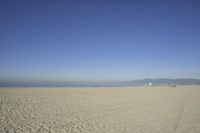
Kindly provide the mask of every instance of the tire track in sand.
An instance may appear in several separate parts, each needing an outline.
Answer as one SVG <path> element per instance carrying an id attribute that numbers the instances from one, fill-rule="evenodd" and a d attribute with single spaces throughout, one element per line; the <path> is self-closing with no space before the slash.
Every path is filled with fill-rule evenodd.
<path id="1" fill-rule="evenodd" d="M 177 122 L 175 123 L 174 132 L 172 133 L 176 133 L 177 130 L 180 122 L 183 115 L 183 113 L 185 109 L 185 107 L 188 101 L 191 96 L 193 89 L 190 89 L 190 90 L 187 95 L 181 107 L 179 115 L 177 118 Z"/>

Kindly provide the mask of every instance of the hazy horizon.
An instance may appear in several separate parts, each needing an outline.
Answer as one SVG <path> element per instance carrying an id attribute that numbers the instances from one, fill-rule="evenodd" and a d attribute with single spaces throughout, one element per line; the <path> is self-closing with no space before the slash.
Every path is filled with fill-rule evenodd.
<path id="1" fill-rule="evenodd" d="M 3 81 L 10 82 L 42 82 L 40 83 L 45 82 L 59 82 L 57 83 L 61 82 L 61 83 L 67 82 L 71 83 L 69 82 L 81 82 L 79 83 L 84 82 L 82 83 L 86 82 L 84 83 L 97 82 L 123 82 L 130 81 L 145 80 L 157 80 L 161 79 L 174 80 L 180 80 L 178 79 L 185 80 L 200 80 L 200 78 L 169 78 L 163 77 L 160 77 L 156 78 L 138 78 L 127 80 L 56 80 L 40 79 L 0 79 L 0 82 L 5 82 Z"/>
<path id="2" fill-rule="evenodd" d="M 200 55 L 200 24 L 200 2 L 195 0 L 179 1 L 148 1 L 144 0 L 138 1 L 46 1 L 16 1 L 12 0 L 8 1 L 0 1 L 0 15 L 1 19 L 0 24 L 0 80 L 23 80 L 30 81 L 34 80 L 39 81 L 74 81 L 78 82 L 91 81 L 128 81 L 137 79 L 152 78 L 168 78 L 172 79 L 181 78 L 185 78 L 200 79 L 200 63 L 199 59 Z"/>

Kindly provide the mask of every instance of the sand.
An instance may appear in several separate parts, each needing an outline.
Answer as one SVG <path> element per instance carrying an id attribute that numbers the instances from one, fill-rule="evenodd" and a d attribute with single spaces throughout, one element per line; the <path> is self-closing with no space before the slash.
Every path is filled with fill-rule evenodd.
<path id="1" fill-rule="evenodd" d="M 0 133 L 21 132 L 30 133 L 109 133 L 200 133 L 200 86 L 179 86 L 175 88 L 165 87 L 129 87 L 97 88 L 0 88 Z"/>

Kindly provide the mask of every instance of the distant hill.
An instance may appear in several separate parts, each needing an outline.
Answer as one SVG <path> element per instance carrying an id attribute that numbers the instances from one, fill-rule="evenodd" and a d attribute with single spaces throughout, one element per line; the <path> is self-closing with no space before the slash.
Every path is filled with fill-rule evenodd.
<path id="1" fill-rule="evenodd" d="M 115 87 L 120 86 L 118 87 L 125 86 L 144 86 L 149 84 L 150 83 L 151 83 L 156 86 L 157 85 L 161 86 L 172 85 L 200 85 L 200 79 L 171 79 L 163 78 L 159 78 L 157 79 L 146 79 L 127 81 L 121 81 L 103 82 L 35 82 L 37 81 L 33 82 L 15 81 L 0 81 L 0 87 Z"/>
<path id="2" fill-rule="evenodd" d="M 143 79 L 139 80 L 127 81 L 115 82 L 111 83 L 111 85 L 114 84 L 112 85 L 121 86 L 140 86 L 149 85 L 147 84 L 152 83 L 154 85 L 159 85 L 163 86 L 168 85 L 200 85 L 200 79 L 171 79 L 163 78 L 160 78 L 156 79 Z"/>

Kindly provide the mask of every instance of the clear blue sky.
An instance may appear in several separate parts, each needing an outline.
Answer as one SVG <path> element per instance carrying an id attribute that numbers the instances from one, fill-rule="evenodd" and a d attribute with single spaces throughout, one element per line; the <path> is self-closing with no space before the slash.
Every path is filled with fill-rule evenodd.
<path id="1" fill-rule="evenodd" d="M 89 0 L 61 1 L 57 0 L 53 1 L 38 1 L 32 0 L 25 1 L 17 0 L 0 0 L 0 79 L 7 80 L 41 80 L 82 81 L 105 80 L 128 80 L 146 78 L 157 78 L 161 77 L 170 78 L 200 78 L 200 2 L 197 0 L 182 0 L 178 1 L 174 0 L 148 0 L 128 1 L 124 0 L 118 1 Z"/>

